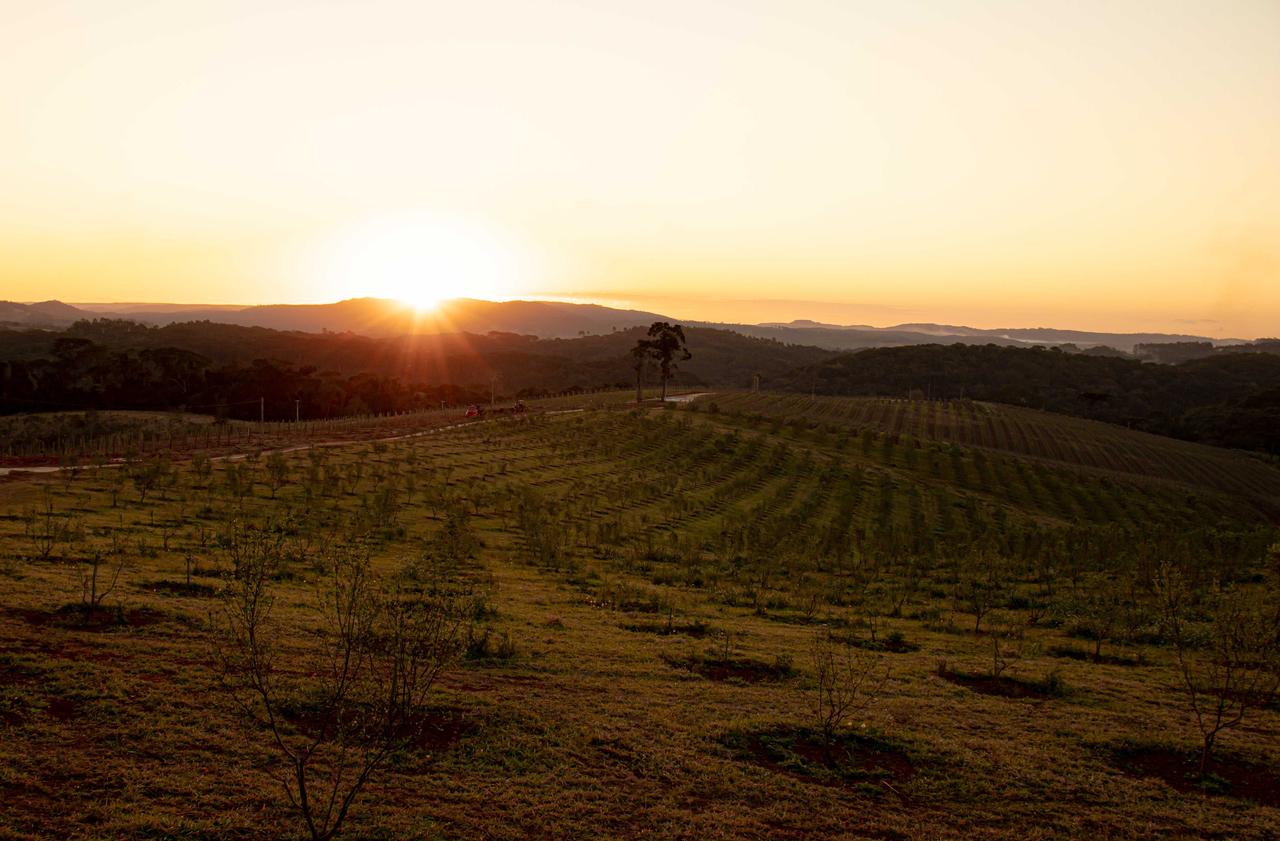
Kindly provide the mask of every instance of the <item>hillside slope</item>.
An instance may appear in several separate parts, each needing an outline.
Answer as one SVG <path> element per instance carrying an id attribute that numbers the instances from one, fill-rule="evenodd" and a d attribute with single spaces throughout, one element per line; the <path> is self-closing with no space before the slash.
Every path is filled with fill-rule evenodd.
<path id="1" fill-rule="evenodd" d="M 724 414 L 763 418 L 796 425 L 832 428 L 854 437 L 867 430 L 904 441 L 935 442 L 985 449 L 1102 474 L 1175 482 L 1197 490 L 1228 494 L 1247 499 L 1270 515 L 1280 515 L 1280 469 L 1246 454 L 1132 430 L 1106 423 L 1013 406 L 972 401 L 932 401 L 883 398 L 837 398 L 748 392 L 715 395 L 715 406 Z M 975 483 L 990 484 L 994 479 L 989 475 L 974 476 Z M 1028 484 L 1029 498 L 1043 492 Z"/>
<path id="2" fill-rule="evenodd" d="M 1152 432 L 1219 445 L 1280 452 L 1280 401 L 1268 396 L 1280 387 L 1280 355 L 1265 353 L 1225 353 L 1176 365 L 1146 364 L 1135 360 L 1043 350 L 935 344 L 915 347 L 876 349 L 830 357 L 768 383 L 771 388 L 824 395 L 872 395 L 965 398 L 1026 406 L 1136 427 Z"/>
<path id="3" fill-rule="evenodd" d="M 0 510 L 33 514 L 0 517 L 0 557 L 12 571 L 0 588 L 1 764 L 16 783 L 0 812 L 0 837 L 140 837 L 296 837 L 299 823 L 281 791 L 263 728 L 217 687 L 227 672 L 212 651 L 218 596 L 243 579 L 223 574 L 255 532 L 267 536 L 271 639 L 280 661 L 328 664 L 322 609 L 329 579 L 317 559 L 367 557 L 371 581 L 402 582 L 401 596 L 434 581 L 433 599 L 456 593 L 467 649 L 428 696 L 426 735 L 397 756 L 353 809 L 350 837 L 400 838 L 443 827 L 451 839 L 684 837 L 721 841 L 849 837 L 1022 840 L 1033 836 L 1147 839 L 1155 827 L 1170 837 L 1270 838 L 1274 833 L 1280 732 L 1276 710 L 1260 709 L 1218 743 L 1213 790 L 1188 787 L 1186 757 L 1200 739 L 1162 611 L 1161 572 L 1187 584 L 1198 632 L 1207 631 L 1220 585 L 1263 599 L 1276 590 L 1266 559 L 1276 536 L 1249 502 L 1234 495 L 973 446 L 829 423 L 815 425 L 799 405 L 792 416 L 709 410 L 721 394 L 665 410 L 538 413 L 446 426 L 395 440 L 338 442 L 302 437 L 279 456 L 238 461 L 146 460 L 167 480 L 145 499 L 115 468 L 0 482 Z M 818 706 L 827 654 L 856 680 L 884 674 L 848 723 L 824 738 Z M 78 605 L 69 570 L 125 546 L 130 561 L 101 612 Z M 73 549 L 57 542 L 40 561 L 30 525 L 38 510 L 82 522 Z M 309 681 L 324 668 L 287 670 Z M 1154 774 L 1134 759 L 1161 759 Z M 1053 420 L 1030 412 L 1028 426 Z"/>

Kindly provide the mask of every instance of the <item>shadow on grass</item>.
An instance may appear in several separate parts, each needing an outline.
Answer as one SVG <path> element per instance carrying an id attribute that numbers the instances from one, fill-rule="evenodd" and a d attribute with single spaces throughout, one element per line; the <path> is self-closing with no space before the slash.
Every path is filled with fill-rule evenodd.
<path id="1" fill-rule="evenodd" d="M 1056 645 L 1049 647 L 1047 653 L 1054 657 L 1125 667 L 1134 667 L 1147 665 L 1145 658 L 1140 655 L 1134 656 L 1103 654 L 1095 657 L 1093 653 L 1077 647 L 1066 645 Z"/>
<path id="2" fill-rule="evenodd" d="M 126 608 L 119 606 L 90 608 L 83 604 L 73 603 L 62 606 L 53 612 L 33 609 L 7 609 L 7 613 L 20 619 L 34 627 L 44 627 L 53 626 L 75 630 L 98 632 L 151 626 L 172 618 L 160 610 L 148 607 Z"/>
<path id="3" fill-rule="evenodd" d="M 920 646 L 907 640 L 904 635 L 899 632 L 892 632 L 882 638 L 874 640 L 850 634 L 843 635 L 833 634 L 832 639 L 847 645 L 865 650 L 892 653 L 911 653 L 919 650 Z"/>
<path id="4" fill-rule="evenodd" d="M 669 665 L 699 674 L 711 680 L 721 682 L 736 682 L 749 684 L 780 681 L 790 678 L 794 673 L 794 669 L 790 662 L 781 658 L 773 664 L 748 658 L 688 655 L 679 657 L 664 655 L 663 659 Z"/>
<path id="5" fill-rule="evenodd" d="M 1128 776 L 1140 778 L 1158 778 L 1180 793 L 1201 793 L 1234 797 L 1273 807 L 1280 807 L 1280 772 L 1274 768 L 1229 755 L 1217 755 L 1210 761 L 1207 773 L 1202 778 L 1199 772 L 1199 755 L 1197 751 L 1181 750 L 1162 745 L 1126 744 L 1112 751 L 1110 758 L 1113 764 Z"/>
<path id="6" fill-rule="evenodd" d="M 80 704 L 75 700 L 47 693 L 47 671 L 0 654 L 0 726 L 21 726 L 40 713 L 58 721 L 69 721 L 77 716 Z"/>
<path id="7" fill-rule="evenodd" d="M 212 597 L 217 595 L 218 590 L 214 587 L 203 583 L 168 580 L 158 580 L 141 584 L 141 589 L 154 592 L 177 596 L 196 597 Z"/>
<path id="8" fill-rule="evenodd" d="M 800 727 L 779 727 L 753 731 L 732 731 L 721 737 L 720 742 L 738 758 L 811 783 L 849 787 L 877 797 L 887 790 L 906 799 L 898 787 L 916 775 L 916 767 L 905 748 L 873 733 L 837 734 L 828 745 L 817 730 Z"/>
<path id="9" fill-rule="evenodd" d="M 1068 693 L 1058 673 L 1054 672 L 1039 680 L 1031 680 L 1004 676 L 996 677 L 988 673 L 976 673 L 955 671 L 944 662 L 939 664 L 934 672 L 938 677 L 981 694 L 1018 699 L 1028 698 L 1042 700 L 1061 697 Z"/>
<path id="10" fill-rule="evenodd" d="M 357 743 L 362 739 L 375 740 L 386 733 L 369 728 L 381 725 L 382 721 L 375 712 L 355 705 L 345 708 L 339 713 L 317 701 L 310 703 L 300 698 L 294 698 L 278 709 L 284 721 L 297 732 L 309 738 L 334 738 L 337 733 L 345 733 Z M 410 719 L 398 722 L 393 737 L 416 750 L 430 755 L 445 751 L 480 728 L 477 721 L 462 708 L 447 706 L 438 706 L 421 710 Z"/>
<path id="11" fill-rule="evenodd" d="M 647 633 L 665 636 L 681 635 L 699 639 L 704 638 L 714 632 L 711 626 L 701 621 L 693 621 L 688 623 L 670 622 L 646 622 L 625 624 L 621 627 L 626 630 L 639 633 Z"/>

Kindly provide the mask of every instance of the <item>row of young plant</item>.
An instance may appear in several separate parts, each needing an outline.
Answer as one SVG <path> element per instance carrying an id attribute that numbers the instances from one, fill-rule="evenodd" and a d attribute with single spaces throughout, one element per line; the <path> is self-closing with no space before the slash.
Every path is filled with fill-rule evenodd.
<path id="1" fill-rule="evenodd" d="M 379 678 L 398 668 L 432 668 L 491 638 L 487 631 L 433 633 L 464 615 L 439 598 L 475 552 L 474 517 L 495 521 L 515 537 L 517 552 L 532 564 L 579 580 L 605 608 L 673 614 L 673 604 L 715 599 L 782 621 L 808 622 L 819 628 L 814 659 L 823 709 L 836 709 L 836 692 L 864 699 L 884 661 L 857 654 L 872 649 L 900 650 L 910 641 L 887 633 L 907 619 L 937 630 L 973 633 L 992 645 L 992 678 L 1003 679 L 1012 657 L 1046 628 L 1089 642 L 1083 656 L 1100 662 L 1160 645 L 1175 654 L 1188 698 L 1197 710 L 1207 758 L 1220 735 L 1270 702 L 1280 615 L 1274 603 L 1275 534 L 1265 529 L 1056 525 L 956 489 L 906 481 L 897 472 L 849 463 L 807 444 L 709 424 L 681 413 L 597 413 L 469 426 L 418 440 L 251 456 L 242 461 L 138 461 L 49 483 L 43 505 L 20 514 L 32 557 L 69 559 L 81 572 L 83 613 L 93 617 L 118 589 L 131 557 L 163 552 L 182 556 L 187 585 L 204 584 L 225 593 L 224 674 L 249 716 L 285 722 L 274 737 L 289 769 L 292 803 L 305 815 L 326 775 L 348 762 L 352 780 L 381 767 L 421 715 L 421 700 L 378 696 Z M 316 658 L 352 649 L 373 666 L 328 708 L 332 687 L 293 685 L 290 677 L 254 675 L 262 662 L 295 653 L 299 640 L 270 628 L 273 595 L 304 580 L 320 582 L 320 606 L 360 635 L 319 635 Z M 369 558 L 381 548 L 422 539 L 401 526 L 405 507 L 429 508 L 433 528 L 413 570 L 376 571 Z M 325 793 L 306 823 L 316 838 L 339 826 L 359 789 Z M 413 650 L 420 661 L 385 661 L 385 639 L 436 640 Z M 485 613 L 468 608 L 467 630 Z M 396 736 L 395 740 L 366 740 L 373 731 Z M 426 622 L 408 637 L 405 622 Z"/>
<path id="2" fill-rule="evenodd" d="M 714 404 L 722 412 L 772 419 L 793 427 L 861 432 L 866 429 L 898 440 L 906 438 L 1011 452 L 1095 469 L 1139 475 L 1158 475 L 1229 493 L 1280 495 L 1280 474 L 1261 463 L 1245 457 L 1217 453 L 1194 444 L 1135 433 L 1107 424 L 1021 408 L 961 400 L 935 401 L 881 398 L 819 398 L 761 393 L 716 394 Z"/>
<path id="3" fill-rule="evenodd" d="M 601 605 L 620 610 L 667 614 L 666 628 L 675 628 L 675 604 L 699 600 L 690 591 L 776 619 L 853 630 L 836 635 L 859 648 L 907 650 L 910 644 L 881 632 L 889 620 L 914 619 L 932 630 L 971 633 L 990 640 L 990 679 L 1004 681 L 1011 664 L 1054 635 L 1086 641 L 1086 647 L 1052 644 L 1048 653 L 1106 664 L 1144 662 L 1148 646 L 1174 653 L 1186 698 L 1201 728 L 1204 769 L 1221 734 L 1272 702 L 1280 677 L 1280 548 L 1275 531 L 1267 526 L 1133 528 L 1132 520 L 1098 525 L 1049 524 L 990 505 L 973 506 L 961 529 L 942 515 L 955 505 L 926 506 L 916 484 L 897 494 L 890 474 L 872 469 L 848 470 L 832 461 L 819 470 L 812 454 L 733 432 L 710 433 L 684 421 L 655 419 L 670 435 L 687 436 L 691 464 L 672 462 L 666 503 L 653 502 L 655 483 L 645 483 L 639 500 L 658 516 L 615 517 L 594 509 L 595 494 L 516 491 L 508 526 L 519 535 L 526 559 L 546 569 L 565 572 Z M 680 492 L 679 476 L 712 482 L 701 503 Z M 682 516 L 689 509 L 714 512 L 713 503 L 727 497 L 736 501 L 727 511 L 708 519 Z M 745 465 L 765 463 L 763 487 Z M 1048 680 L 1039 691 L 1060 692 L 1061 681 Z M 943 616 L 968 616 L 968 630 Z M 564 475 L 559 484 L 573 487 L 577 477 Z M 958 676 L 944 663 L 939 674 Z"/>
<path id="4" fill-rule="evenodd" d="M 919 480 L 942 482 L 984 495 L 996 496 L 1001 503 L 1017 507 L 1034 506 L 1042 513 L 1066 521 L 1112 522 L 1125 519 L 1135 524 L 1152 522 L 1152 518 L 1183 521 L 1187 519 L 1253 521 L 1275 508 L 1275 498 L 1251 492 L 1240 497 L 1186 486 L 1145 475 L 1111 474 L 1010 455 L 994 451 L 883 433 L 867 428 L 853 430 L 817 425 L 811 420 L 788 421 L 755 413 L 733 414 L 718 409 L 718 401 L 710 404 L 717 422 L 764 433 L 862 461 L 912 473 Z"/>

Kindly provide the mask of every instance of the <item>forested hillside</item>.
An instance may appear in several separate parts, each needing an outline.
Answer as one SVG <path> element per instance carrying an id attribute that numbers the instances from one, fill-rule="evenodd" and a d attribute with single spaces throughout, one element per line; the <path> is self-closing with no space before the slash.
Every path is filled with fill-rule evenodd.
<path id="1" fill-rule="evenodd" d="M 0 412 L 85 408 L 188 409 L 256 419 L 259 399 L 265 399 L 267 418 L 316 418 L 367 412 L 386 412 L 486 399 L 492 392 L 511 398 L 635 383 L 631 349 L 644 334 L 643 327 L 571 339 L 545 339 L 509 333 L 455 334 L 377 338 L 347 333 L 301 333 L 197 321 L 158 327 L 120 320 L 82 321 L 65 330 L 0 331 Z M 1280 453 L 1280 356 L 1264 353 L 1221 353 L 1175 365 L 1146 364 L 1132 359 L 1049 350 L 967 345 L 933 345 L 869 349 L 851 355 L 746 336 L 727 330 L 692 327 L 686 331 L 693 357 L 676 371 L 675 385 L 745 389 L 758 373 L 767 388 L 824 395 L 962 398 L 1032 407 L 1216 445 Z M 644 378 L 656 384 L 658 375 L 650 369 Z"/>
<path id="2" fill-rule="evenodd" d="M 265 399 L 267 418 L 293 418 L 295 409 L 308 418 L 368 412 L 388 412 L 478 399 L 493 390 L 508 397 L 635 383 L 631 349 L 644 334 L 643 327 L 580 339 L 546 340 L 506 333 L 434 335 L 379 339 L 352 334 L 302 333 L 198 322 L 152 327 L 122 320 L 81 321 L 64 331 L 0 331 L 0 411 L 83 408 L 194 409 L 257 418 L 259 398 Z M 676 384 L 742 387 L 758 372 L 768 379 L 833 355 L 828 351 L 742 336 L 728 331 L 690 327 L 686 335 L 695 355 L 676 372 Z M 646 371 L 646 380 L 656 382 L 656 372 Z"/>

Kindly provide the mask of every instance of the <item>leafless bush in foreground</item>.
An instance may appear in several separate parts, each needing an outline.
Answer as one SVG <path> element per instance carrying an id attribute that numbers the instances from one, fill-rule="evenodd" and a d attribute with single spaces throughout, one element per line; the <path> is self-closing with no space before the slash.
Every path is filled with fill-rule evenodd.
<path id="1" fill-rule="evenodd" d="M 287 768 L 281 779 L 287 797 L 316 841 L 334 837 L 363 788 L 394 754 L 415 744 L 428 720 L 427 697 L 438 675 L 459 656 L 458 615 L 446 598 L 373 574 L 367 554 L 357 547 L 334 546 L 324 553 L 323 571 L 309 606 L 317 624 L 285 641 L 277 603 L 275 577 L 284 550 L 277 536 L 239 529 L 229 552 L 232 564 L 220 618 L 223 684 L 246 716 L 266 730 Z"/>
<path id="2" fill-rule="evenodd" d="M 830 747 L 848 718 L 873 702 L 889 677 L 889 669 L 876 653 L 842 645 L 832 640 L 824 630 L 815 633 L 811 649 L 811 660 L 817 684 L 810 696 L 811 713 L 825 745 Z"/>

